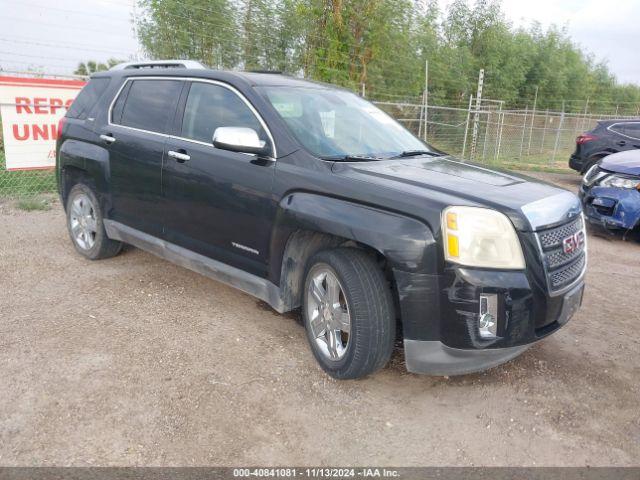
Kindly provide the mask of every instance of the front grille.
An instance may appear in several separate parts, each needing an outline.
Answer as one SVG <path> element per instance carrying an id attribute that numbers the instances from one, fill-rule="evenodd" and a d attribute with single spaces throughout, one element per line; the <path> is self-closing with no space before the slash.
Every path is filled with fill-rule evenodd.
<path id="1" fill-rule="evenodd" d="M 561 247 L 563 239 L 577 232 L 583 228 L 582 219 L 580 218 L 564 225 L 538 233 L 543 250 L 548 250 L 554 248 Z"/>
<path id="2" fill-rule="evenodd" d="M 570 284 L 578 278 L 584 269 L 585 263 L 585 256 L 584 252 L 577 261 L 566 267 L 552 273 L 550 276 L 551 285 L 553 290 L 556 290 Z"/>
<path id="3" fill-rule="evenodd" d="M 600 171 L 599 167 L 595 167 L 588 170 L 584 176 L 583 179 L 584 184 L 589 185 L 595 181 L 595 180 L 598 175 Z"/>
<path id="4" fill-rule="evenodd" d="M 583 249 L 578 249 L 573 252 L 568 254 L 561 250 L 555 250 L 546 255 L 546 264 L 549 269 L 554 269 L 559 266 L 564 265 L 577 258 L 583 254 Z"/>
<path id="5" fill-rule="evenodd" d="M 563 247 L 563 240 L 581 231 L 582 231 L 586 243 L 586 233 L 584 229 L 584 222 L 580 216 L 566 224 L 548 229 L 542 230 L 536 233 L 542 252 L 543 262 L 545 273 L 550 291 L 557 291 L 575 282 L 583 273 L 586 263 L 585 242 L 572 252 L 566 253 Z"/>

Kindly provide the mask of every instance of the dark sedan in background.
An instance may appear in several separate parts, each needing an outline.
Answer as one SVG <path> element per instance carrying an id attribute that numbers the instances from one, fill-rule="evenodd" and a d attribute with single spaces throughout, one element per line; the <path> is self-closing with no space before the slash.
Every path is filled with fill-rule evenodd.
<path id="1" fill-rule="evenodd" d="M 576 142 L 576 150 L 571 156 L 569 162 L 569 166 L 580 173 L 583 174 L 606 156 L 612 154 L 623 151 L 640 149 L 640 119 L 628 120 L 615 120 L 599 121 L 596 128 L 577 137 Z"/>
<path id="2" fill-rule="evenodd" d="M 609 230 L 627 231 L 640 228 L 640 149 L 622 152 L 607 156 L 598 163 L 594 165 L 585 173 L 579 193 L 587 219 L 592 224 L 604 227 Z"/>

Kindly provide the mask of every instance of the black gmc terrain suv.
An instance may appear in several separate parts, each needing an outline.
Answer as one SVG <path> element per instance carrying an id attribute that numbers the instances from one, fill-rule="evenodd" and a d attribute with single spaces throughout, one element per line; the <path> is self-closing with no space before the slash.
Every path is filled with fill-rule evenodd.
<path id="1" fill-rule="evenodd" d="M 531 179 L 462 162 L 424 144 L 374 105 L 345 90 L 275 74 L 213 71 L 193 62 L 169 61 L 120 65 L 92 76 L 63 119 L 57 146 L 57 179 L 71 238 L 78 252 L 91 260 L 115 256 L 126 242 L 261 298 L 280 313 L 301 307 L 310 347 L 324 371 L 337 378 L 358 378 L 382 368 L 389 360 L 397 334 L 402 336 L 408 371 L 447 375 L 483 370 L 509 360 L 565 324 L 581 304 L 587 258 L 581 203 L 574 194 Z"/>

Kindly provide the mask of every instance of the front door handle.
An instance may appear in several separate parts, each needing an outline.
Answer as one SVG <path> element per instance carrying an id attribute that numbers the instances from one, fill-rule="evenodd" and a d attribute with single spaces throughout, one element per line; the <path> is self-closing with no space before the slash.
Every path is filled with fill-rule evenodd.
<path id="1" fill-rule="evenodd" d="M 179 152 L 170 150 L 169 152 L 168 150 L 168 155 L 173 158 L 179 163 L 183 163 L 190 160 L 190 156 L 183 151 L 184 152 Z"/>
<path id="2" fill-rule="evenodd" d="M 617 142 L 617 145 L 620 146 L 624 146 L 626 145 L 626 141 L 625 140 L 621 140 Z"/>
<path id="3" fill-rule="evenodd" d="M 100 135 L 100 139 L 101 139 L 108 144 L 114 143 L 116 141 L 115 137 L 114 137 L 109 134 L 104 134 Z"/>

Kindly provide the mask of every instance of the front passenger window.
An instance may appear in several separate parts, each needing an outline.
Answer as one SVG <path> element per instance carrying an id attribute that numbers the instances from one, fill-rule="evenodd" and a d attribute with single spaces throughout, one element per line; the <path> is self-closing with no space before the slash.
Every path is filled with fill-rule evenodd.
<path id="1" fill-rule="evenodd" d="M 263 127 L 251 110 L 237 94 L 227 88 L 214 84 L 195 82 L 191 85 L 185 108 L 181 133 L 181 137 L 208 143 L 212 143 L 213 134 L 218 127 L 245 127 L 255 129 L 260 139 L 269 142 Z"/>

